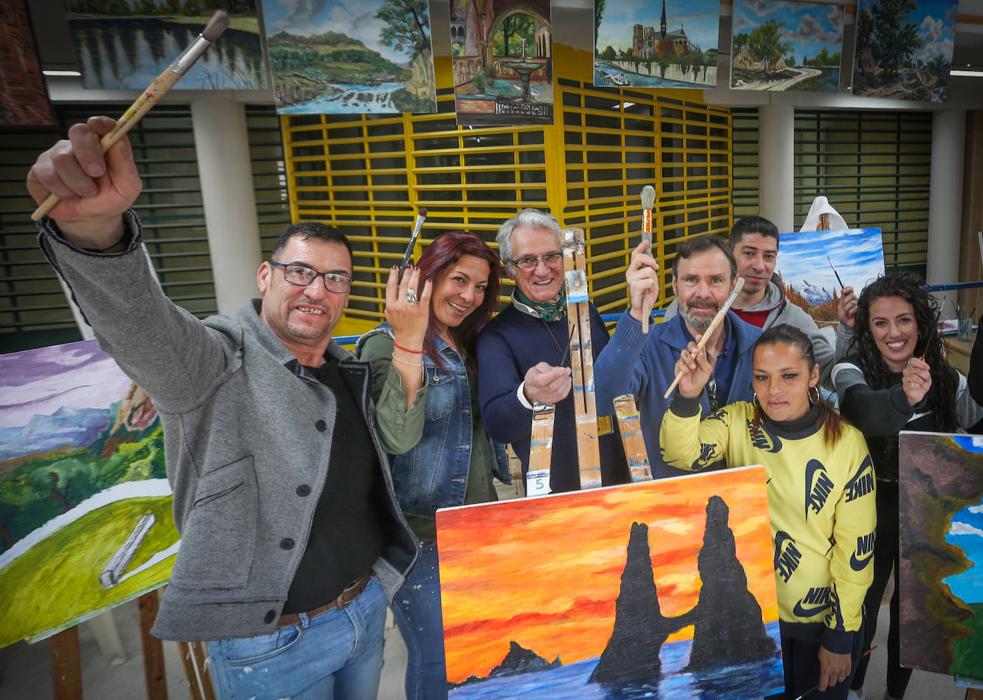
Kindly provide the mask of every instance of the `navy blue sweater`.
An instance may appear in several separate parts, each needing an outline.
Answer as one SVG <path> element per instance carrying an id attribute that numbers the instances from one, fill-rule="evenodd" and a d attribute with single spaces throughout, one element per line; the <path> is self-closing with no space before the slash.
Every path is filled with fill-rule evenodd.
<path id="1" fill-rule="evenodd" d="M 524 313 L 510 305 L 482 330 L 477 340 L 478 382 L 479 399 L 486 431 L 494 440 L 511 443 L 522 464 L 523 475 L 528 471 L 532 412 L 521 404 L 516 395 L 517 388 L 530 368 L 542 361 L 558 367 L 569 343 L 568 321 L 565 317 L 550 323 Z M 550 480 L 551 492 L 577 491 L 580 487 L 574 410 L 572 394 L 556 404 Z M 612 419 L 613 432 L 599 438 L 603 485 L 629 483 L 630 477 L 617 429 Z M 608 334 L 597 310 L 591 305 L 592 348 L 595 359 L 608 342 Z"/>

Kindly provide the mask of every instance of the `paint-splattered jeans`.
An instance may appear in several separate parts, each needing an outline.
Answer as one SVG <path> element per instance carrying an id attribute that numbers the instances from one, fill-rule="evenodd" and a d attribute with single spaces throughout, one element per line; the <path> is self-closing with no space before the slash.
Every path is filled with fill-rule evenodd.
<path id="1" fill-rule="evenodd" d="M 408 657 L 405 685 L 407 700 L 437 700 L 447 697 L 447 692 L 437 551 L 435 543 L 423 541 L 416 563 L 409 573 L 404 584 L 397 592 L 394 598 L 393 611 L 395 620 L 407 647 Z"/>
<path id="2" fill-rule="evenodd" d="M 310 620 L 302 613 L 300 623 L 259 636 L 218 640 L 208 643 L 211 660 L 210 670 L 217 695 L 223 700 L 244 700 L 250 698 L 279 698 L 332 700 L 376 700 L 383 660 L 384 628 L 387 603 L 382 587 L 373 577 L 364 591 L 344 609 L 336 609 Z"/>

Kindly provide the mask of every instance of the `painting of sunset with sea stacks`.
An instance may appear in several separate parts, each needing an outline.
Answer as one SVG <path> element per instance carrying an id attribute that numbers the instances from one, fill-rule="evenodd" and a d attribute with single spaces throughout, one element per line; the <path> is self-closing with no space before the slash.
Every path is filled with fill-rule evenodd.
<path id="1" fill-rule="evenodd" d="M 784 691 L 772 544 L 764 467 L 745 468 L 599 489 L 441 510 L 436 517 L 448 683 L 451 698 L 604 698 L 611 697 L 692 698 L 704 697 L 755 698 Z"/>

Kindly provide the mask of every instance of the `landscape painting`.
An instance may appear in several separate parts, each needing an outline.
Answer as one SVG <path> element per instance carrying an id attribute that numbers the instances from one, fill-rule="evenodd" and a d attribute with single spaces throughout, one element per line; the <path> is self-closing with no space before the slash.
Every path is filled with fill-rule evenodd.
<path id="1" fill-rule="evenodd" d="M 497 3 L 492 0 L 451 0 L 450 13 L 452 68 L 455 88 L 455 106 L 458 124 L 464 126 L 553 124 L 552 51 L 552 30 L 549 0 L 528 0 L 522 3 Z"/>
<path id="2" fill-rule="evenodd" d="M 780 0 L 765 3 L 758 0 L 734 0 L 733 22 L 731 88 L 741 90 L 836 92 L 838 88 L 843 39 L 844 12 L 842 6 Z"/>
<path id="3" fill-rule="evenodd" d="M 34 642 L 166 583 L 179 543 L 172 516 L 172 498 L 164 467 L 162 427 L 149 399 L 92 340 L 0 356 L 0 621 L 0 648 L 24 638 Z"/>
<path id="4" fill-rule="evenodd" d="M 748 468 L 437 511 L 437 531 L 447 676 L 450 698 L 663 698 L 756 698 L 784 691 L 772 541 L 764 467 Z"/>
<path id="5" fill-rule="evenodd" d="M 255 0 L 133 0 L 120 2 L 108 0 L 65 0 L 71 33 L 81 67 L 84 88 L 143 90 L 192 43 L 218 9 L 227 11 L 231 24 L 216 44 L 206 51 L 178 82 L 174 89 L 258 89 L 267 87 Z"/>
<path id="6" fill-rule="evenodd" d="M 880 228 L 805 231 L 782 233 L 776 269 L 782 280 L 788 299 L 802 308 L 819 323 L 837 321 L 836 314 L 843 286 L 852 287 L 858 296 L 864 287 L 884 273 L 883 245 Z"/>
<path id="7" fill-rule="evenodd" d="M 610 87 L 630 86 L 660 88 L 687 88 L 702 89 L 715 87 L 717 83 L 717 60 L 720 16 L 720 3 L 713 0 L 595 0 L 594 85 Z"/>
<path id="8" fill-rule="evenodd" d="M 934 102 L 947 100 L 956 28 L 959 0 L 861 0 L 857 9 L 856 45 L 852 89 L 854 95 Z"/>
<path id="9" fill-rule="evenodd" d="M 324 0 L 318 3 L 299 0 L 263 0 L 262 6 L 277 112 L 283 114 L 375 113 L 431 113 L 436 111 L 436 94 L 428 4 L 426 0 Z"/>
<path id="10" fill-rule="evenodd" d="M 26 0 L 8 0 L 0 4 L 0 66 L 4 67 L 0 75 L 0 126 L 51 126 L 54 122 L 31 28 Z"/>
<path id="11" fill-rule="evenodd" d="M 900 436 L 900 587 L 901 665 L 983 682 L 983 438 L 967 435 L 902 432 Z"/>

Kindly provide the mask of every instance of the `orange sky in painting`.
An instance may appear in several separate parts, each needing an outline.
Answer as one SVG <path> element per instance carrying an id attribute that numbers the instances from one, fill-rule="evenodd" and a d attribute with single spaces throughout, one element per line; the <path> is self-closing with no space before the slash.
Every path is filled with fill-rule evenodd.
<path id="1" fill-rule="evenodd" d="M 662 612 L 668 616 L 686 613 L 697 601 L 700 587 L 696 559 L 702 543 L 707 498 L 718 494 L 730 507 L 729 524 L 736 538 L 737 552 L 766 622 L 777 621 L 773 559 L 764 469 L 757 467 L 564 495 L 447 510 L 437 513 L 438 543 L 448 680 L 456 683 L 472 675 L 484 676 L 506 656 L 510 639 L 550 660 L 559 656 L 565 664 L 600 656 L 613 628 L 615 606 L 632 521 L 649 525 L 649 543 Z M 692 637 L 692 627 L 687 627 L 669 640 Z"/>

